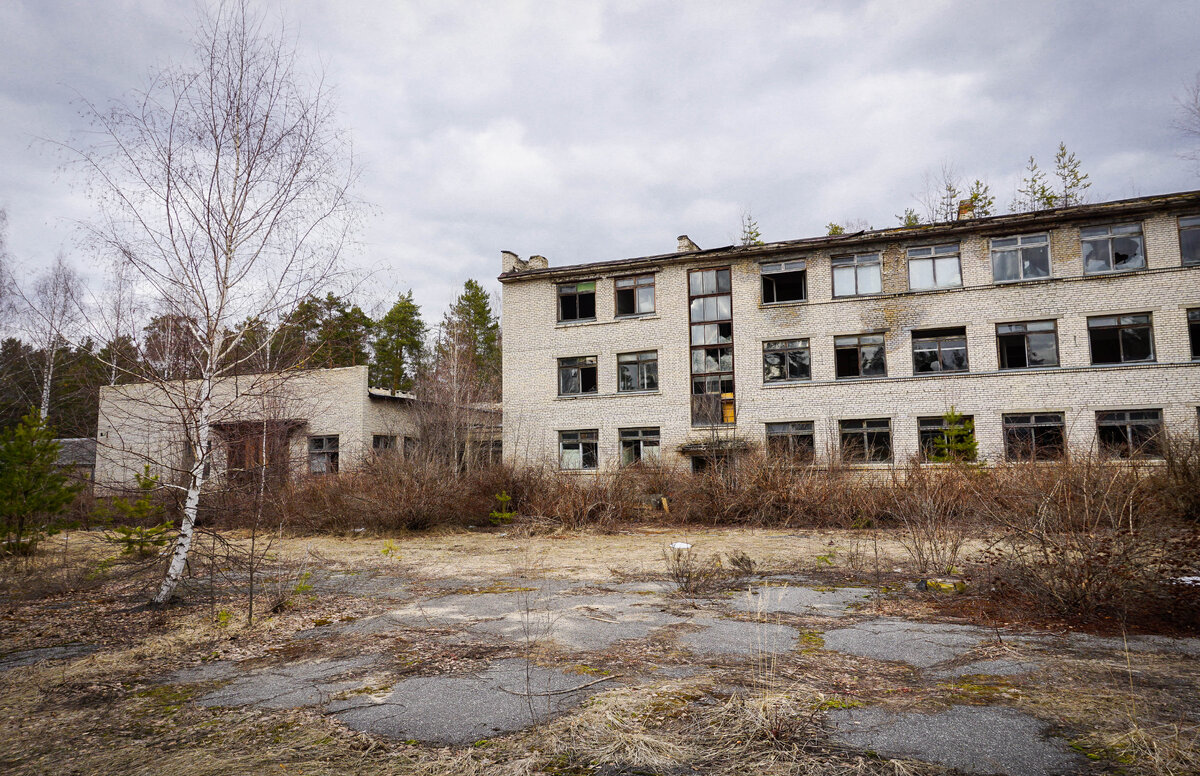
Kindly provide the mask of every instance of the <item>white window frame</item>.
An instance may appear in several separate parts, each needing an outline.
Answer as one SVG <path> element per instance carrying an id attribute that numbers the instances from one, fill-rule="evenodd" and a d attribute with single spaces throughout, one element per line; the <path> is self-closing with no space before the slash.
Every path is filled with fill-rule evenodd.
<path id="1" fill-rule="evenodd" d="M 1016 235 L 1008 237 L 990 239 L 990 255 L 994 283 L 1000 284 L 1024 282 L 1030 280 L 1039 280 L 1053 277 L 1053 266 L 1048 232 L 1034 234 Z M 1046 255 L 1046 275 L 1026 275 L 1024 254 L 1026 249 L 1034 249 L 1045 247 Z M 997 276 L 997 264 L 998 254 L 1016 253 L 1018 276 L 1013 278 L 1001 278 Z"/>
<path id="2" fill-rule="evenodd" d="M 857 296 L 874 295 L 882 293 L 882 264 L 880 252 L 876 251 L 849 255 L 831 257 L 832 294 L 834 298 L 845 298 Z M 853 293 L 839 293 L 839 270 L 844 270 L 840 275 L 844 278 L 852 277 L 854 281 Z M 862 290 L 864 278 L 870 278 L 873 274 L 874 278 L 875 290 L 867 291 Z M 851 273 L 844 273 L 847 268 L 852 269 Z"/>
<path id="3" fill-rule="evenodd" d="M 962 274 L 960 254 L 960 247 L 958 243 L 943 244 L 913 247 L 907 249 L 907 261 L 909 289 L 913 291 L 935 290 L 962 287 Z M 918 285 L 915 281 L 914 268 L 924 266 L 928 263 L 928 274 L 931 279 L 929 284 Z"/>

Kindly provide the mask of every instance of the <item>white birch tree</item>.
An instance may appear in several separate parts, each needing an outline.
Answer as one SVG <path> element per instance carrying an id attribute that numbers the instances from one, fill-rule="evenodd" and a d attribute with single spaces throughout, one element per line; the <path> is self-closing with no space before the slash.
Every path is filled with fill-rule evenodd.
<path id="1" fill-rule="evenodd" d="M 245 329 L 236 325 L 249 317 L 275 322 L 301 299 L 323 288 L 335 271 L 359 209 L 348 193 L 356 175 L 346 136 L 336 128 L 329 92 L 321 80 L 309 81 L 298 72 L 295 49 L 244 1 L 222 3 L 196 30 L 193 62 L 154 72 L 147 87 L 105 107 L 85 104 L 100 142 L 70 144 L 89 177 L 102 217 L 88 229 L 93 240 L 125 261 L 134 285 L 153 307 L 166 310 L 191 326 L 196 356 L 188 380 L 150 379 L 161 406 L 173 408 L 186 431 L 187 455 L 181 524 L 166 574 L 153 601 L 164 604 L 174 596 L 191 548 L 199 502 L 210 462 L 217 386 L 255 352 L 242 347 Z"/>

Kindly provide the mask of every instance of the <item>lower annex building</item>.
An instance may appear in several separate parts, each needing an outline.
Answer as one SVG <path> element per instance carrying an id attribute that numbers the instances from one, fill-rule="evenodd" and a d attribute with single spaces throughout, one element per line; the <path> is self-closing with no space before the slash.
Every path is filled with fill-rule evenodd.
<path id="1" fill-rule="evenodd" d="M 952 408 L 972 422 L 980 461 L 1052 459 L 1073 448 L 1116 457 L 1156 457 L 1165 434 L 1196 434 L 1200 404 L 1200 191 L 1196 191 L 976 219 L 965 205 L 958 221 L 703 251 L 682 235 L 676 253 L 551 268 L 543 257 L 503 253 L 503 411 L 505 455 L 518 462 L 549 464 L 564 470 L 605 470 L 647 459 L 702 466 L 716 456 L 757 448 L 816 461 L 885 467 L 927 454 L 943 432 L 945 413 Z"/>

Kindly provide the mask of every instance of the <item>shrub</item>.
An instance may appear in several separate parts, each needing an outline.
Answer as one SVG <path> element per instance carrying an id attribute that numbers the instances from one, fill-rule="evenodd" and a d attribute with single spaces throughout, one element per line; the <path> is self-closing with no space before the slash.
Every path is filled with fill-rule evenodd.
<path id="1" fill-rule="evenodd" d="M 61 518 L 81 488 L 72 482 L 57 464 L 59 448 L 52 429 L 46 425 L 39 412 L 35 407 L 17 425 L 0 432 L 0 553 L 33 554 L 42 538 L 62 528 Z"/>
<path id="2" fill-rule="evenodd" d="M 903 480 L 893 482 L 886 492 L 889 516 L 900 528 L 899 539 L 920 573 L 938 575 L 956 573 L 961 551 L 969 532 L 977 526 L 977 500 L 972 493 L 983 479 L 972 470 L 958 466 L 934 469 L 922 466 L 916 461 L 911 461 L 902 472 Z"/>

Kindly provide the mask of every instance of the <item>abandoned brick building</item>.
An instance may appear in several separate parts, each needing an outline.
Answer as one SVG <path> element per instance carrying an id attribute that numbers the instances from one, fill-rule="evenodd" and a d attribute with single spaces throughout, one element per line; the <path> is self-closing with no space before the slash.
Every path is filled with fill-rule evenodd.
<path id="1" fill-rule="evenodd" d="M 650 459 L 698 465 L 747 448 L 861 466 L 887 466 L 930 453 L 952 407 L 972 422 L 980 460 L 1059 458 L 1066 449 L 1094 450 L 1114 457 L 1158 456 L 1164 432 L 1195 435 L 1200 404 L 1200 192 L 1189 192 L 975 219 L 968 208 L 953 222 L 702 251 L 684 235 L 676 253 L 551 268 L 543 257 L 503 253 L 504 450 L 511 460 L 548 462 L 564 470 L 601 470 Z"/>

